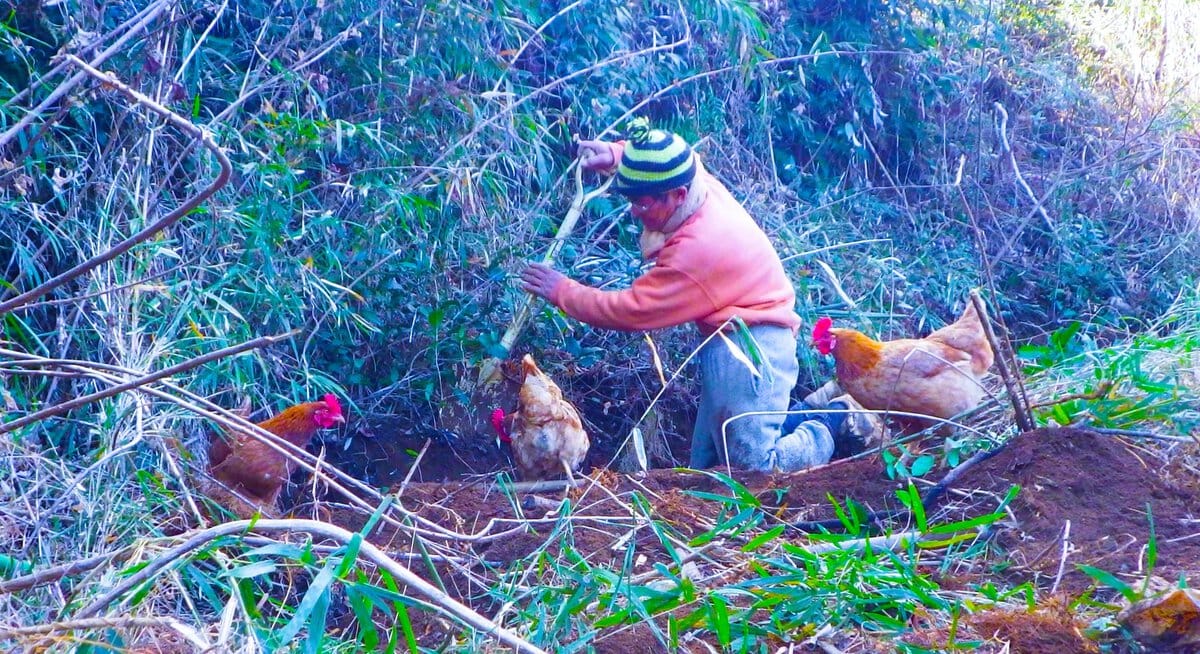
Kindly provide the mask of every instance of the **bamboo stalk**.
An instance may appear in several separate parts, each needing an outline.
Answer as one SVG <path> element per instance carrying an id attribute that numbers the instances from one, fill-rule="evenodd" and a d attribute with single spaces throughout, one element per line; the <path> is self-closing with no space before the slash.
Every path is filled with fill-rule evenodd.
<path id="1" fill-rule="evenodd" d="M 583 209 L 588 202 L 606 192 L 615 177 L 611 177 L 598 187 L 588 192 L 583 191 L 582 166 L 576 162 L 575 181 L 576 195 L 553 240 L 540 262 L 548 265 L 552 263 L 581 216 Z M 524 329 L 532 311 L 533 304 L 536 298 L 530 294 L 519 308 L 499 344 L 506 358 Z M 503 357 L 492 357 L 485 360 L 481 366 L 476 386 L 490 386 L 500 381 L 500 370 L 499 365 Z"/>

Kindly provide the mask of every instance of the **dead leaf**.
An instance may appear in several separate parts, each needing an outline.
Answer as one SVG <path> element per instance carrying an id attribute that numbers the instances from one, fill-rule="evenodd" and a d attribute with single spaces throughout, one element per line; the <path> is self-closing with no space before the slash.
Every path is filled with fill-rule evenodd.
<path id="1" fill-rule="evenodd" d="M 1118 615 L 1118 619 L 1133 635 L 1136 640 L 1145 645 L 1155 647 L 1175 647 L 1200 644 L 1200 591 L 1176 588 L 1169 593 L 1135 603 Z"/>

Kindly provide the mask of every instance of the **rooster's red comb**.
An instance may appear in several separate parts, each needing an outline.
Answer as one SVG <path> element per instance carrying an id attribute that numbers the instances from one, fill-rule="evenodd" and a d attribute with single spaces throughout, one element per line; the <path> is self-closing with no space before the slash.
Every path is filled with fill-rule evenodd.
<path id="1" fill-rule="evenodd" d="M 823 338 L 828 335 L 829 331 L 832 326 L 832 319 L 827 316 L 823 316 L 817 320 L 813 328 L 812 335 L 813 340 L 818 340 Z"/>
<path id="2" fill-rule="evenodd" d="M 323 396 L 322 400 L 326 405 L 331 416 L 343 416 L 342 408 L 338 399 L 333 393 L 328 393 Z"/>

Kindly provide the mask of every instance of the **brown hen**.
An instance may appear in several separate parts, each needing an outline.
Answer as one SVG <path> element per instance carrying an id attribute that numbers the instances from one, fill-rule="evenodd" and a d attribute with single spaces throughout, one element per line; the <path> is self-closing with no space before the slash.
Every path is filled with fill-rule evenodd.
<path id="1" fill-rule="evenodd" d="M 291 475 L 293 464 L 292 460 L 256 438 L 244 433 L 224 433 L 214 438 L 210 444 L 210 475 L 235 495 L 261 509 L 273 510 L 283 485 Z M 326 394 L 321 401 L 303 403 L 289 408 L 256 425 L 300 448 L 306 447 L 318 430 L 332 427 L 345 421 L 337 396 Z M 225 507 L 240 515 L 246 512 L 239 507 Z"/>
<path id="2" fill-rule="evenodd" d="M 501 441 L 511 444 L 514 459 L 523 479 L 529 480 L 554 478 L 564 471 L 572 481 L 574 472 L 582 463 L 591 445 L 577 409 L 563 398 L 562 390 L 539 369 L 531 355 L 526 354 L 522 360 L 524 379 L 519 394 L 519 405 L 516 412 L 506 416 L 502 409 L 496 409 L 492 416 L 492 423 Z"/>
<path id="3" fill-rule="evenodd" d="M 835 360 L 838 385 L 869 410 L 904 412 L 945 419 L 976 407 L 987 393 L 980 381 L 994 362 L 994 354 L 985 334 L 980 316 L 972 302 L 968 302 L 964 312 L 958 320 L 920 339 L 901 339 L 879 342 L 853 329 L 831 327 L 831 319 L 823 316 L 813 328 L 812 341 L 821 354 L 832 354 Z M 909 418 L 900 421 L 927 427 L 933 421 Z"/>

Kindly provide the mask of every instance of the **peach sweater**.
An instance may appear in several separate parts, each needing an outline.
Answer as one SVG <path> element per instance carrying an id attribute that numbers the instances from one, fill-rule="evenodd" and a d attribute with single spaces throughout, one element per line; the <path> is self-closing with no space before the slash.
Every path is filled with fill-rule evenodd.
<path id="1" fill-rule="evenodd" d="M 789 327 L 795 333 L 802 322 L 794 310 L 795 293 L 778 255 L 765 233 L 719 181 L 701 168 L 699 173 L 709 188 L 705 201 L 664 243 L 654 266 L 635 280 L 630 288 L 617 291 L 601 290 L 567 279 L 556 285 L 551 301 L 573 318 L 597 327 L 625 330 L 650 330 L 694 322 L 705 335 L 717 329 L 728 319 L 737 315 L 750 326 L 765 324 Z M 619 160 L 620 147 L 613 147 Z"/>

